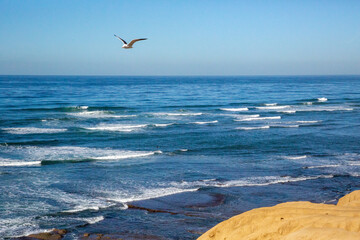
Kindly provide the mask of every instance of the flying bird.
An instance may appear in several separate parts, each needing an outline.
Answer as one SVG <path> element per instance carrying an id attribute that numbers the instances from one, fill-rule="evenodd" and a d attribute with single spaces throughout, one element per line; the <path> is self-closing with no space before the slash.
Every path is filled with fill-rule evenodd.
<path id="1" fill-rule="evenodd" d="M 143 38 L 137 39 L 132 40 L 130 43 L 128 43 L 124 40 L 118 36 L 114 34 L 114 36 L 123 42 L 125 44 L 121 47 L 127 49 L 128 49 L 132 48 L 133 44 L 138 41 L 145 40 L 147 40 L 147 38 Z"/>

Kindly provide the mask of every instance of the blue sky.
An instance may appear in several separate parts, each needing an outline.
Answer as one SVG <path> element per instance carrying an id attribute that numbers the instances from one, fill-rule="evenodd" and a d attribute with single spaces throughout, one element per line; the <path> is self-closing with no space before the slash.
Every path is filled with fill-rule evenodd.
<path id="1" fill-rule="evenodd" d="M 0 0 L 0 74 L 63 75 L 279 75 L 360 74 L 360 1 L 356 0 L 337 1 L 303 0 L 244 1 L 236 0 L 140 0 L 115 1 L 71 0 Z M 113 36 L 114 33 L 129 41 L 134 38 L 147 37 L 147 41 L 136 43 L 132 50 L 121 49 L 122 43 Z"/>

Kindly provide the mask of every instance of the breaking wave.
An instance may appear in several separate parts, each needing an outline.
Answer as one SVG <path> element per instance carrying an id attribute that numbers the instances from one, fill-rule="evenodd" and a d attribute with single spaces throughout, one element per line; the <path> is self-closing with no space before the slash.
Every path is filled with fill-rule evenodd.
<path id="1" fill-rule="evenodd" d="M 286 156 L 283 158 L 291 160 L 303 159 L 307 158 L 307 155 L 304 155 L 300 156 Z"/>
<path id="2" fill-rule="evenodd" d="M 113 131 L 126 132 L 130 132 L 144 128 L 148 126 L 148 124 L 129 125 L 119 124 L 101 124 L 95 127 L 85 127 L 85 129 L 99 131 Z"/>
<path id="3" fill-rule="evenodd" d="M 16 134 L 20 135 L 25 134 L 48 134 L 59 133 L 67 131 L 67 129 L 63 128 L 56 129 L 54 128 L 44 128 L 26 127 L 20 128 L 2 128 L 2 130 L 7 132 L 11 134 Z"/>
<path id="4" fill-rule="evenodd" d="M 255 121 L 264 120 L 268 120 L 281 119 L 281 116 L 274 116 L 270 117 L 254 117 L 239 119 L 233 120 L 236 121 Z"/>
<path id="5" fill-rule="evenodd" d="M 211 124 L 218 123 L 218 122 L 216 119 L 215 121 L 201 122 L 192 122 L 192 124 L 204 125 L 205 124 Z"/>
<path id="6" fill-rule="evenodd" d="M 215 179 L 195 181 L 191 182 L 183 181 L 179 183 L 177 182 L 172 182 L 172 186 L 178 186 L 191 188 L 198 187 L 196 188 L 209 187 L 236 187 L 259 186 L 265 186 L 274 184 L 294 182 L 302 181 L 311 180 L 322 178 L 330 178 L 335 177 L 332 175 L 320 175 L 316 176 L 302 176 L 298 177 L 284 176 L 274 176 L 254 177 L 250 177 L 242 179 L 237 180 L 221 181 Z"/>
<path id="7" fill-rule="evenodd" d="M 271 127 L 269 126 L 260 126 L 256 127 L 238 127 L 234 129 L 243 130 L 257 130 L 264 129 L 268 129 Z"/>
<path id="8" fill-rule="evenodd" d="M 220 110 L 225 111 L 230 111 L 234 112 L 243 111 L 247 111 L 250 109 L 246 108 L 220 108 Z"/>
<path id="9" fill-rule="evenodd" d="M 117 192 L 115 191 L 111 193 L 109 197 L 107 197 L 107 200 L 121 203 L 125 203 L 144 200 L 162 197 L 175 194 L 186 192 L 193 192 L 198 190 L 200 188 L 189 188 L 167 187 L 163 187 L 165 188 L 145 189 L 141 189 L 139 193 L 133 194 L 127 194 L 123 192 Z"/>
<path id="10" fill-rule="evenodd" d="M 291 107 L 289 105 L 285 105 L 283 106 L 270 106 L 260 107 L 256 107 L 256 109 L 263 110 L 275 110 L 289 108 Z"/>

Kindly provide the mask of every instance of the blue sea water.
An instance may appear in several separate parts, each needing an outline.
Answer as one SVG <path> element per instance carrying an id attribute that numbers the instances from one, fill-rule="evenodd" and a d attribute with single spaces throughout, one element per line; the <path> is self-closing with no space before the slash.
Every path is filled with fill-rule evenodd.
<path id="1" fill-rule="evenodd" d="M 255 207 L 268 206 L 284 201 L 303 200 L 332 203 L 345 194 L 360 187 L 360 76 L 236 77 L 124 77 L 50 76 L 0 76 L 0 238 L 9 238 L 56 228 L 69 229 L 65 239 L 76 239 L 85 232 L 118 234 L 127 239 L 140 239 L 144 236 L 160 239 L 196 239 L 200 234 L 224 219 Z M 128 208 L 129 204 L 143 208 Z M 152 213 L 149 209 L 161 210 Z"/>

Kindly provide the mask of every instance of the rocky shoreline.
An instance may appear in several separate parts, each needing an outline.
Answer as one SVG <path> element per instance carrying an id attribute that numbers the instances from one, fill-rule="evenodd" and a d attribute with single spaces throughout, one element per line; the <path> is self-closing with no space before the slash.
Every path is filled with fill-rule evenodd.
<path id="1" fill-rule="evenodd" d="M 330 238 L 333 239 L 358 239 L 352 236 L 360 236 L 360 191 L 356 191 L 343 197 L 339 201 L 337 205 L 305 202 L 291 202 L 283 203 L 270 207 L 256 208 L 226 220 L 217 217 L 219 224 L 207 231 L 207 229 L 189 228 L 187 231 L 196 239 L 202 240 L 209 239 L 249 239 L 247 238 L 264 240 L 269 239 L 305 239 L 312 240 L 331 239 L 329 238 L 321 238 L 320 236 L 328 236 L 321 231 L 330 232 L 332 237 L 339 233 L 342 238 Z M 147 200 L 128 203 L 128 210 L 160 217 L 162 214 L 175 216 L 192 221 L 203 219 L 213 220 L 215 216 L 207 211 L 212 208 L 223 205 L 225 200 L 224 195 L 218 194 L 206 194 L 200 195 L 195 199 L 191 193 L 187 193 L 180 196 L 170 196 L 158 199 Z M 52 231 L 29 235 L 24 237 L 14 238 L 19 240 L 51 240 L 70 239 L 74 235 L 77 239 L 88 240 L 94 240 L 145 239 L 159 240 L 168 239 L 166 237 L 147 232 L 117 231 L 99 231 L 91 227 L 83 230 L 75 229 L 53 229 Z M 179 199 L 187 199 L 187 201 L 179 201 Z"/>

